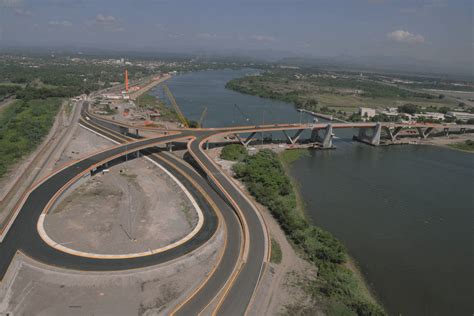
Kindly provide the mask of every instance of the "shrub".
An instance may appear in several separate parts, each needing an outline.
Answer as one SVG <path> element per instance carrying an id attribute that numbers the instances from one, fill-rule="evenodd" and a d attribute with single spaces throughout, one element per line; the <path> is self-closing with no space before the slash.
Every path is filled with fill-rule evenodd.
<path id="1" fill-rule="evenodd" d="M 245 159 L 248 155 L 247 151 L 243 145 L 237 144 L 229 144 L 231 145 L 226 145 L 222 150 L 220 155 L 221 159 L 235 161 L 241 161 Z"/>
<path id="2" fill-rule="evenodd" d="M 276 154 L 269 150 L 261 150 L 256 155 L 248 156 L 241 162 L 234 165 L 233 169 L 236 177 L 242 180 L 251 194 L 255 197 L 257 201 L 267 207 L 290 239 L 301 249 L 309 260 L 319 267 L 319 277 L 310 287 L 311 294 L 315 296 L 322 295 L 328 298 L 328 315 L 344 311 L 340 315 L 384 315 L 383 310 L 362 294 L 364 290 L 354 273 L 343 266 L 347 259 L 347 255 L 344 247 L 341 242 L 328 232 L 316 226 L 310 224 L 306 217 L 297 209 L 296 197 L 290 182 L 281 163 Z"/>

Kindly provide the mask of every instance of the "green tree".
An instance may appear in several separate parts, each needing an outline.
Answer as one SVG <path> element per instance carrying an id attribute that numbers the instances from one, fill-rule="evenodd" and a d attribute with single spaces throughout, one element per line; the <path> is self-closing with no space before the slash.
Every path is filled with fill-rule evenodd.
<path id="1" fill-rule="evenodd" d="M 408 103 L 403 105 L 402 105 L 398 107 L 398 110 L 400 113 L 404 113 L 412 115 L 418 112 L 418 106 L 415 105 L 410 103 Z"/>

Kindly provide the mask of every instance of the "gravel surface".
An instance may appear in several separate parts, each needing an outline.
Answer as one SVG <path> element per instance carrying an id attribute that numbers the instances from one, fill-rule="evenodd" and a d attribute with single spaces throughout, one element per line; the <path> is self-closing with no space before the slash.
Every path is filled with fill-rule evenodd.
<path id="1" fill-rule="evenodd" d="M 181 239 L 192 231 L 197 223 L 197 212 L 177 183 L 173 180 L 163 171 L 144 158 L 140 158 L 112 167 L 109 172 L 96 175 L 70 193 L 46 216 L 45 225 L 46 231 L 53 240 L 75 250 L 103 254 L 124 254 L 141 252 L 159 248 Z"/>

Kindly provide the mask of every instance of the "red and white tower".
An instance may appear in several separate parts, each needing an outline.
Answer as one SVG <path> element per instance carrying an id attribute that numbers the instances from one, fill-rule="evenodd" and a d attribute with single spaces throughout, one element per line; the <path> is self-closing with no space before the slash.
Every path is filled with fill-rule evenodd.
<path id="1" fill-rule="evenodd" d="M 125 70 L 124 76 L 125 82 L 125 92 L 129 93 L 128 92 L 129 88 L 128 77 L 128 72 L 126 68 Z"/>

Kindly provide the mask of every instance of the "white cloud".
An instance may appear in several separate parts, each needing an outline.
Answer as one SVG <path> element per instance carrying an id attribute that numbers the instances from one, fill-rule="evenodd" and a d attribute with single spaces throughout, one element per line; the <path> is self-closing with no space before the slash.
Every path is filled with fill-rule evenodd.
<path id="1" fill-rule="evenodd" d="M 114 24 L 118 21 L 117 20 L 114 16 L 101 14 L 98 14 L 95 19 L 96 23 L 103 24 Z"/>
<path id="2" fill-rule="evenodd" d="M 261 42 L 267 42 L 265 43 L 274 42 L 276 40 L 275 37 L 271 36 L 263 35 L 253 35 L 249 37 L 251 38 L 250 39 Z"/>
<path id="3" fill-rule="evenodd" d="M 49 21 L 48 24 L 49 26 L 57 28 L 64 28 L 72 26 L 72 23 L 70 21 L 64 20 L 60 21 L 52 20 L 53 21 Z"/>
<path id="4" fill-rule="evenodd" d="M 167 36 L 169 37 L 167 38 L 176 39 L 184 37 L 184 34 L 180 33 L 169 33 Z"/>
<path id="5" fill-rule="evenodd" d="M 216 34 L 206 33 L 197 33 L 195 36 L 196 38 L 205 40 L 214 39 L 217 37 Z"/>
<path id="6" fill-rule="evenodd" d="M 110 31 L 117 32 L 124 31 L 124 27 L 121 24 L 120 20 L 113 16 L 112 15 L 98 14 L 93 21 L 86 21 L 86 25 L 92 28 L 98 29 L 104 31 Z"/>
<path id="7" fill-rule="evenodd" d="M 408 31 L 401 30 L 397 30 L 387 34 L 387 36 L 390 40 L 401 43 L 421 43 L 425 42 L 425 38 L 422 35 L 408 32 Z"/>

